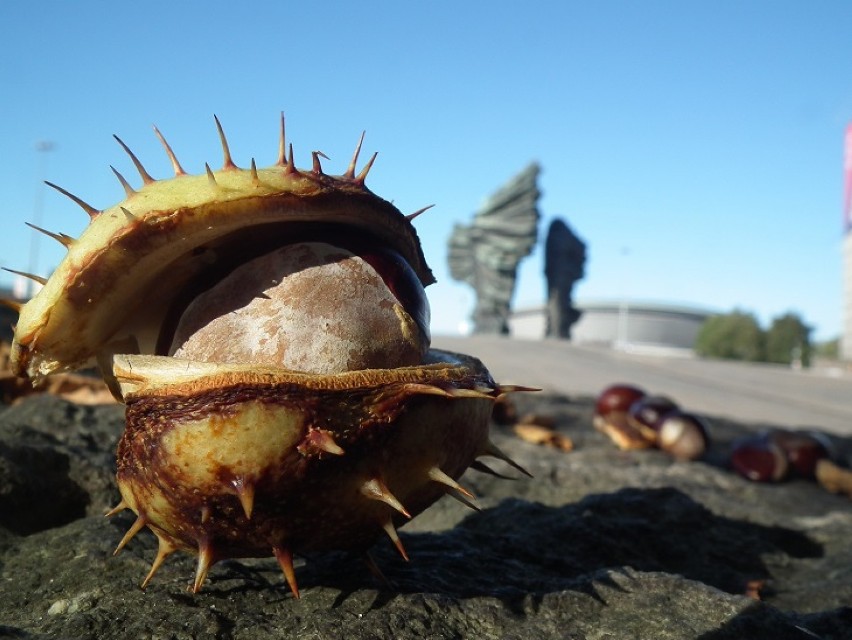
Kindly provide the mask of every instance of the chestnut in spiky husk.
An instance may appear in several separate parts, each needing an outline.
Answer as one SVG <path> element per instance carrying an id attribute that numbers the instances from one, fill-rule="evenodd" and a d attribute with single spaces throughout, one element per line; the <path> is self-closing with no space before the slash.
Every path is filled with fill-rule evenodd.
<path id="1" fill-rule="evenodd" d="M 483 364 L 472 357 L 429 349 L 429 311 L 423 288 L 434 281 L 411 221 L 421 212 L 406 216 L 363 184 L 375 157 L 356 174 L 361 141 L 344 175 L 327 175 L 315 151 L 311 169 L 298 169 L 285 139 L 282 116 L 278 160 L 273 166 L 238 168 L 217 118 L 224 159 L 222 169 L 189 176 L 157 130 L 176 176 L 156 181 L 121 141 L 144 183 L 136 189 L 116 171 L 127 198 L 102 211 L 56 186 L 84 209 L 92 221 L 79 238 L 46 232 L 67 247 L 69 253 L 36 296 L 19 309 L 10 363 L 18 374 L 36 381 L 53 373 L 98 363 L 116 396 L 126 404 L 127 425 L 117 450 L 117 482 L 122 499 L 112 513 L 131 508 L 138 516 L 117 551 L 146 526 L 158 537 L 159 550 L 144 587 L 168 555 L 181 549 L 199 556 L 192 591 L 199 591 L 212 564 L 224 558 L 275 556 L 294 595 L 299 596 L 292 554 L 335 549 L 366 551 L 384 534 L 407 557 L 395 529 L 446 493 L 470 504 L 471 494 L 456 481 L 468 467 L 490 471 L 477 457 L 493 456 L 519 468 L 488 440 L 488 422 L 496 398 L 519 388 L 496 384 Z"/>

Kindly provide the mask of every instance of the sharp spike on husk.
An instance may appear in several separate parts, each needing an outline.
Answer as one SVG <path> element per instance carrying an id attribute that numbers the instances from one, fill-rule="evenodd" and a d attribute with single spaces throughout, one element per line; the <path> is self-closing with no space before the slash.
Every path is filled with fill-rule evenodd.
<path id="1" fill-rule="evenodd" d="M 43 277 L 33 274 L 26 272 L 3 267 L 3 270 L 23 277 L 36 282 L 44 286 L 47 282 L 47 279 Z"/>
<path id="2" fill-rule="evenodd" d="M 365 132 L 366 131 L 362 132 L 355 149 L 351 160 L 347 170 L 344 175 L 344 177 L 352 179 L 355 177 L 355 172 L 357 163 L 360 153 L 365 136 Z"/>
<path id="3" fill-rule="evenodd" d="M 390 518 L 389 518 L 383 523 L 383 528 L 405 561 L 409 561 L 409 557 L 404 547 Z"/>
<path id="4" fill-rule="evenodd" d="M 122 206 L 123 207 L 120 207 L 121 211 L 125 214 L 125 217 L 129 220 L 133 220 L 135 219 L 135 215 L 130 211 L 126 208 Z"/>
<path id="5" fill-rule="evenodd" d="M 366 178 L 374 163 L 377 157 L 378 153 L 376 151 L 362 170 L 355 179 L 355 181 L 363 185 L 365 182 Z"/>
<path id="6" fill-rule="evenodd" d="M 489 467 L 485 464 L 478 460 L 476 460 L 470 464 L 470 468 L 480 472 L 488 474 L 502 479 L 511 480 L 516 480 L 516 478 L 502 474 L 496 471 Z"/>
<path id="7" fill-rule="evenodd" d="M 410 221 L 412 221 L 423 213 L 435 206 L 433 203 L 420 209 L 410 214 L 406 215 L 406 218 Z"/>
<path id="8" fill-rule="evenodd" d="M 427 471 L 430 479 L 461 493 L 471 499 L 475 499 L 475 496 L 468 490 L 453 479 L 436 466 Z"/>
<path id="9" fill-rule="evenodd" d="M 209 184 L 213 187 L 218 188 L 218 183 L 213 172 L 210 167 L 208 163 L 205 163 L 205 168 L 208 179 Z"/>
<path id="10" fill-rule="evenodd" d="M 156 556 L 148 573 L 140 586 L 141 590 L 145 590 L 167 557 L 176 551 L 176 547 L 158 535 L 158 551 Z"/>
<path id="11" fill-rule="evenodd" d="M 105 513 L 105 517 L 111 517 L 124 510 L 128 508 L 127 503 L 122 499 L 117 505 L 109 510 Z"/>
<path id="12" fill-rule="evenodd" d="M 23 308 L 24 304 L 18 301 L 7 298 L 0 298 L 0 305 L 4 306 L 8 308 L 17 313 L 20 313 L 21 309 Z"/>
<path id="13" fill-rule="evenodd" d="M 497 390 L 498 394 L 502 395 L 507 393 L 524 392 L 537 392 L 542 390 L 539 388 L 522 386 L 520 385 L 498 385 Z"/>
<path id="14" fill-rule="evenodd" d="M 153 130 L 164 148 L 171 163 L 176 177 L 179 176 L 186 175 L 186 173 L 180 164 L 170 145 L 168 143 L 157 127 L 153 125 Z"/>
<path id="15" fill-rule="evenodd" d="M 409 519 L 412 517 L 395 496 L 389 490 L 382 480 L 378 478 L 373 478 L 363 483 L 360 488 L 361 494 L 370 499 L 381 501 L 388 505 Z"/>
<path id="16" fill-rule="evenodd" d="M 274 546 L 272 550 L 275 557 L 281 569 L 287 583 L 293 595 L 296 599 L 300 599 L 300 594 L 296 578 L 292 554 L 290 550 L 284 547 Z"/>
<path id="17" fill-rule="evenodd" d="M 488 441 L 487 445 L 481 455 L 487 455 L 502 460 L 528 477 L 533 478 L 533 475 L 513 460 L 496 446 L 492 442 Z"/>
<path id="18" fill-rule="evenodd" d="M 218 117 L 214 113 L 214 118 L 222 147 L 223 151 L 223 170 L 237 169 L 237 168 L 232 159 L 228 143 L 225 134 Z"/>
<path id="19" fill-rule="evenodd" d="M 404 385 L 404 390 L 411 393 L 427 395 L 435 395 L 445 397 L 451 397 L 449 393 L 440 387 L 433 385 L 418 383 L 408 383 Z"/>
<path id="20" fill-rule="evenodd" d="M 256 163 L 253 157 L 250 164 L 250 172 L 252 183 L 255 187 L 261 186 L 261 184 L 258 173 Z"/>
<path id="21" fill-rule="evenodd" d="M 292 142 L 289 146 L 289 157 L 288 161 L 284 165 L 284 174 L 287 175 L 291 174 L 298 173 L 298 170 L 295 165 L 294 158 L 294 152 Z"/>
<path id="22" fill-rule="evenodd" d="M 475 511 L 481 511 L 481 508 L 477 504 L 458 492 L 452 491 L 447 491 L 446 495 L 456 500 L 462 504 Z"/>
<path id="23" fill-rule="evenodd" d="M 278 166 L 283 166 L 287 163 L 286 152 L 285 121 L 285 117 L 283 112 L 280 113 L 280 132 L 279 139 L 278 156 L 276 164 Z"/>
<path id="24" fill-rule="evenodd" d="M 303 444 L 299 445 L 299 450 L 308 455 L 312 452 L 325 452 L 334 455 L 344 455 L 345 451 L 337 443 L 331 433 L 324 429 L 310 429 Z"/>
<path id="25" fill-rule="evenodd" d="M 201 540 L 199 544 L 198 559 L 195 577 L 191 589 L 194 594 L 199 592 L 206 578 L 210 568 L 215 561 L 215 558 L 212 544 L 206 540 Z"/>
<path id="26" fill-rule="evenodd" d="M 254 505 L 255 489 L 254 483 L 244 478 L 238 478 L 233 481 L 233 485 L 235 489 L 245 515 L 247 519 L 251 519 Z"/>
<path id="27" fill-rule="evenodd" d="M 142 164 L 136 156 L 122 140 L 116 135 L 113 136 L 122 147 L 128 155 L 136 168 L 145 185 L 150 184 L 157 181 L 149 175 Z"/>
<path id="28" fill-rule="evenodd" d="M 126 196 L 128 198 L 134 195 L 136 191 L 128 182 L 120 172 L 111 165 L 110 164 L 110 168 L 113 172 L 119 181 L 125 192 Z"/>
<path id="29" fill-rule="evenodd" d="M 41 233 L 58 241 L 64 246 L 68 248 L 74 243 L 74 239 L 66 234 L 60 233 L 54 233 L 28 222 L 24 223 L 31 228 Z"/>
<path id="30" fill-rule="evenodd" d="M 320 151 L 312 151 L 312 170 L 314 174 L 320 175 L 323 173 L 321 165 L 320 158 L 321 157 L 328 160 L 329 159 L 327 155 Z"/>
<path id="31" fill-rule="evenodd" d="M 446 392 L 451 396 L 457 398 L 473 398 L 494 400 L 495 398 L 487 393 L 473 389 L 451 387 Z"/>
<path id="32" fill-rule="evenodd" d="M 200 520 L 201 524 L 207 523 L 211 515 L 211 508 L 207 505 L 203 505 L 200 511 Z"/>
<path id="33" fill-rule="evenodd" d="M 90 205 L 78 197 L 61 187 L 49 181 L 45 181 L 45 184 L 56 190 L 72 200 L 79 206 L 92 218 L 94 218 L 101 213 L 101 211 Z"/>
<path id="34" fill-rule="evenodd" d="M 138 515 L 136 519 L 117 546 L 112 555 L 117 555 L 124 547 L 146 524 L 146 518 L 142 515 Z"/>

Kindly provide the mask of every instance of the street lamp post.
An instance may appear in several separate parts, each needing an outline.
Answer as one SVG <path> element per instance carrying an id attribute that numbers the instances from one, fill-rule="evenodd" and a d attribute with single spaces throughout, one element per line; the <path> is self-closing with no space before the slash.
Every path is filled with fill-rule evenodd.
<path id="1" fill-rule="evenodd" d="M 617 321 L 617 327 L 616 348 L 626 350 L 629 344 L 629 308 L 627 280 L 627 259 L 631 250 L 627 247 L 622 247 L 621 254 L 624 259 L 622 267 L 622 290 L 621 299 L 619 303 Z"/>

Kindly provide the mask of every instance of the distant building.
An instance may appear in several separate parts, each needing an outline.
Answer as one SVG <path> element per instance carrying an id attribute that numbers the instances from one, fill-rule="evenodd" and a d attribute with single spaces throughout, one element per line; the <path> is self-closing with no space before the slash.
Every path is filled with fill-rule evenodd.
<path id="1" fill-rule="evenodd" d="M 695 307 L 636 302 L 600 301 L 579 301 L 575 306 L 583 313 L 572 329 L 572 342 L 576 344 L 600 345 L 616 348 L 676 350 L 687 352 L 692 350 L 698 333 L 702 325 L 714 312 Z M 511 335 L 516 338 L 541 339 L 545 336 L 545 307 L 535 307 L 515 311 L 510 318 Z"/>

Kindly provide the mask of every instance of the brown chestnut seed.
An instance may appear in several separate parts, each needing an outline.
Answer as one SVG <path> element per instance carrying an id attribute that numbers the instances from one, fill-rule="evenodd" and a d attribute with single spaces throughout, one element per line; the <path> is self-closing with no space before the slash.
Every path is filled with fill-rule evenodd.
<path id="1" fill-rule="evenodd" d="M 668 413 L 662 419 L 657 436 L 657 443 L 659 447 L 679 460 L 694 460 L 700 458 L 707 450 L 709 440 L 707 428 L 698 417 L 690 414 L 676 410 Z"/>
<path id="2" fill-rule="evenodd" d="M 829 447 L 827 441 L 819 434 L 781 430 L 775 430 L 769 433 L 768 438 L 775 442 L 785 453 L 792 473 L 799 477 L 811 479 L 815 478 L 815 468 L 819 460 L 829 457 Z"/>
<path id="3" fill-rule="evenodd" d="M 641 398 L 632 404 L 629 408 L 627 414 L 628 423 L 652 443 L 657 443 L 658 433 L 665 415 L 679 408 L 677 404 L 667 397 L 654 395 Z"/>
<path id="4" fill-rule="evenodd" d="M 605 416 L 612 412 L 626 412 L 634 402 L 645 396 L 645 392 L 638 387 L 627 384 L 616 384 L 606 388 L 599 395 L 596 402 L 595 411 L 596 415 Z"/>
<path id="5" fill-rule="evenodd" d="M 342 248 L 319 242 L 305 242 L 285 246 L 254 259 L 239 267 L 192 301 L 178 323 L 169 355 L 206 362 L 239 363 L 245 362 L 315 373 L 329 373 L 376 368 L 389 368 L 419 364 L 428 348 L 428 338 L 373 266 L 367 261 Z"/>
<path id="6" fill-rule="evenodd" d="M 782 448 L 764 435 L 751 436 L 735 444 L 730 457 L 730 464 L 737 473 L 747 479 L 760 482 L 776 482 L 785 478 L 789 470 L 787 458 Z"/>
<path id="7" fill-rule="evenodd" d="M 628 384 L 614 384 L 603 390 L 599 395 L 596 401 L 593 424 L 596 429 L 609 434 L 610 428 L 613 424 L 620 433 L 626 426 L 626 412 L 633 403 L 645 395 L 644 389 Z M 633 440 L 632 435 L 628 440 Z"/>

